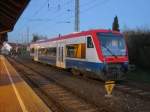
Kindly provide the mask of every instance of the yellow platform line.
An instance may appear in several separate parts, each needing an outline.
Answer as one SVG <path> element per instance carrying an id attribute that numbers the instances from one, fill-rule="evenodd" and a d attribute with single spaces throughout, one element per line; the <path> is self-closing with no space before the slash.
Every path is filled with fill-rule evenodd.
<path id="1" fill-rule="evenodd" d="M 15 93 L 20 105 L 23 112 L 28 112 L 22 99 L 21 98 L 21 97 L 15 85 L 13 80 L 12 79 L 7 67 L 5 63 L 5 61 L 3 61 L 3 64 L 5 68 L 10 81 Z"/>

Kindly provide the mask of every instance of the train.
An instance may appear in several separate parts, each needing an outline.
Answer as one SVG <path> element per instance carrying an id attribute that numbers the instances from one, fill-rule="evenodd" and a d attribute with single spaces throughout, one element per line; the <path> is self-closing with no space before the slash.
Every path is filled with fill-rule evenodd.
<path id="1" fill-rule="evenodd" d="M 95 29 L 93 30 L 83 31 L 79 32 L 75 32 L 70 34 L 64 35 L 59 35 L 56 37 L 49 39 L 33 42 L 30 45 L 30 55 L 34 61 L 36 61 L 52 65 L 61 68 L 71 70 L 74 75 L 81 75 L 98 79 L 106 81 L 107 80 L 122 80 L 126 77 L 126 73 L 128 70 L 128 62 L 129 64 L 128 57 L 127 46 L 125 42 L 125 39 L 122 33 L 115 31 L 103 29 Z"/>

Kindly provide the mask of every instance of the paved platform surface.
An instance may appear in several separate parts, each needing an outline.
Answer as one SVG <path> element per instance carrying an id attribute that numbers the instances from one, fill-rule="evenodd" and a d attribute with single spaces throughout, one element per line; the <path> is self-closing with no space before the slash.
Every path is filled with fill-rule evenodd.
<path id="1" fill-rule="evenodd" d="M 0 112 L 52 112 L 44 103 L 35 93 L 28 85 L 19 75 L 13 67 L 14 66 L 10 64 L 4 56 L 0 55 Z"/>

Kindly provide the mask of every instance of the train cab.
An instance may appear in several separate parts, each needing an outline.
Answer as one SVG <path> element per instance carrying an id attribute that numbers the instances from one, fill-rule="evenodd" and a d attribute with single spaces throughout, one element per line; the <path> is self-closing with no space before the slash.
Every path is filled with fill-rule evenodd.
<path id="1" fill-rule="evenodd" d="M 104 33 L 98 32 L 96 33 L 97 37 L 97 38 L 99 42 L 99 46 L 98 46 L 100 49 L 98 53 L 99 57 L 101 57 L 101 59 L 103 62 L 104 66 L 103 70 L 105 77 L 107 76 L 106 80 L 111 79 L 119 79 L 124 78 L 123 75 L 126 71 L 127 73 L 128 67 L 128 62 L 127 49 L 126 45 L 125 40 L 122 34 L 118 32 L 110 32 Z"/>

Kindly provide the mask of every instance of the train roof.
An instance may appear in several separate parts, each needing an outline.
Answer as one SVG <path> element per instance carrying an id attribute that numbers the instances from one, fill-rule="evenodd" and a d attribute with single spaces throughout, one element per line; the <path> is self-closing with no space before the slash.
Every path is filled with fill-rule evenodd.
<path id="1" fill-rule="evenodd" d="M 110 30 L 102 29 L 95 29 L 93 30 L 83 31 L 79 32 L 75 32 L 65 35 L 60 35 L 56 37 L 49 39 L 42 40 L 35 42 L 30 43 L 33 44 L 37 44 L 46 42 L 59 40 L 71 38 L 78 37 L 79 36 L 90 35 L 94 33 L 100 32 L 101 33 L 110 33 L 108 32 L 116 34 L 120 34 L 120 32 Z"/>

